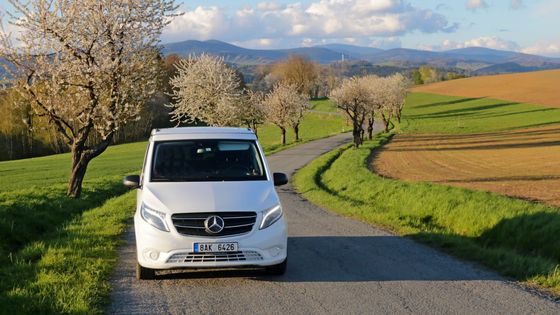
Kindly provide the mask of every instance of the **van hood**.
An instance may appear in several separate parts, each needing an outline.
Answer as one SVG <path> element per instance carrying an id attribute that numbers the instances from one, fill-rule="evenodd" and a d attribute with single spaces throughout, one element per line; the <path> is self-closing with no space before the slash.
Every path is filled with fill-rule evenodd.
<path id="1" fill-rule="evenodd" d="M 142 193 L 142 200 L 147 206 L 156 210 L 171 214 L 175 213 L 192 212 L 235 211 L 261 211 L 274 206 L 279 203 L 278 197 L 273 185 L 270 181 L 237 181 L 235 182 L 153 182 L 144 185 Z"/>

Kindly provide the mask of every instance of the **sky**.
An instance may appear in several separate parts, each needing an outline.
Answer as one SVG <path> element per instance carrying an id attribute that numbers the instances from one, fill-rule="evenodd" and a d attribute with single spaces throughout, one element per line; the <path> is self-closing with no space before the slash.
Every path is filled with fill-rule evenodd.
<path id="1" fill-rule="evenodd" d="M 310 0 L 288 1 L 238 0 L 232 1 L 200 0 L 178 1 L 182 15 L 175 18 L 162 34 L 162 43 L 195 39 L 200 40 L 217 39 L 248 48 L 269 49 L 319 45 L 329 43 L 343 43 L 387 49 L 401 47 L 436 51 L 475 46 L 516 51 L 547 56 L 560 57 L 560 0 Z M 0 7 L 8 8 L 7 0 L 0 0 Z"/>

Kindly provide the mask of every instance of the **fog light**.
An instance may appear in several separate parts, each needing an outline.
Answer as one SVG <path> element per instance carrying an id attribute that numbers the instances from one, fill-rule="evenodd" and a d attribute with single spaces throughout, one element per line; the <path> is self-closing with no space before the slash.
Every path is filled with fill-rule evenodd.
<path id="1" fill-rule="evenodd" d="M 150 249 L 146 249 L 148 250 L 144 250 L 144 255 L 145 259 L 150 260 L 157 260 L 159 257 L 159 252 L 156 250 Z"/>
<path id="2" fill-rule="evenodd" d="M 275 257 L 279 255 L 281 251 L 281 248 L 277 247 L 274 247 L 269 250 L 269 251 L 271 255 L 271 256 Z"/>

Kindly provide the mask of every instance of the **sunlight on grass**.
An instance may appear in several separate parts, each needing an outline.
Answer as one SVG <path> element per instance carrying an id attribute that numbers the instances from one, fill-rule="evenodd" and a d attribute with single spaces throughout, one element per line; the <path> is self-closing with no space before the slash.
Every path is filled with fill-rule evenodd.
<path id="1" fill-rule="evenodd" d="M 403 122 L 400 127 L 401 131 L 407 133 L 445 133 L 450 134 L 473 133 L 497 131 L 535 127 L 556 123 L 560 123 L 560 109 L 515 102 L 483 98 L 478 99 L 447 96 L 422 93 L 413 93 L 408 96 L 406 105 L 403 111 Z"/>

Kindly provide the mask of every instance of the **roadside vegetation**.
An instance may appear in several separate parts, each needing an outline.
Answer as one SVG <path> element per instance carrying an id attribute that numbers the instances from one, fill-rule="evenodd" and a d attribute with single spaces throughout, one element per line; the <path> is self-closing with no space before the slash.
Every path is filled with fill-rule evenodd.
<path id="1" fill-rule="evenodd" d="M 356 150 L 346 146 L 320 157 L 299 171 L 293 181 L 298 191 L 311 201 L 335 212 L 374 224 L 381 225 L 395 232 L 440 248 L 459 257 L 475 261 L 494 269 L 502 274 L 560 294 L 560 244 L 557 237 L 560 233 L 560 212 L 558 208 L 528 201 L 505 197 L 491 192 L 477 191 L 426 182 L 411 182 L 384 178 L 373 173 L 368 167 L 384 143 L 397 136 L 393 133 L 381 133 Z M 396 132 L 405 133 L 452 134 L 479 133 L 542 126 L 559 122 L 560 110 L 490 99 L 473 99 L 418 93 L 409 94 L 403 113 L 402 123 L 395 128 Z"/>
<path id="2" fill-rule="evenodd" d="M 82 198 L 69 200 L 64 197 L 65 185 L 57 185 L 50 188 L 36 189 L 33 194 L 18 195 L 24 199 L 17 200 L 18 210 L 11 207 L 17 194 L 0 193 L 0 210 L 5 220 L 13 219 L 20 239 L 18 243 L 29 242 L 19 248 L 17 254 L 9 255 L 9 260 L 3 259 L 0 271 L 0 314 L 101 314 L 110 289 L 108 280 L 117 258 L 116 251 L 120 241 L 120 236 L 125 229 L 134 210 L 135 199 L 133 191 L 117 197 L 109 198 L 124 191 L 121 187 L 109 184 L 104 180 L 85 188 Z M 45 210 L 37 211 L 37 199 L 32 197 L 40 195 L 47 197 L 43 204 Z M 11 237 L 1 241 L 14 241 Z M 2 226 L 2 234 L 5 234 L 5 226 Z"/>

